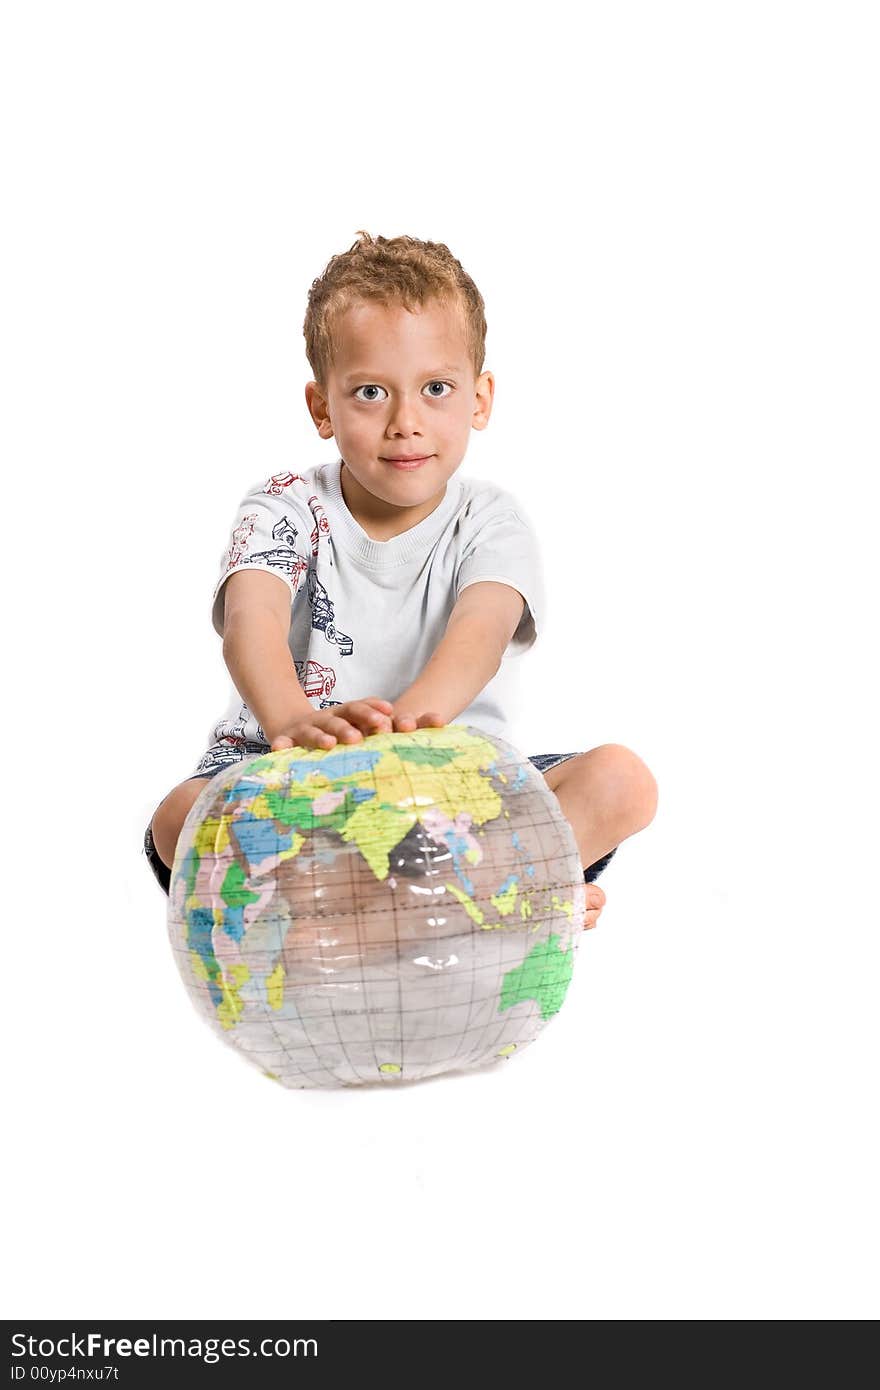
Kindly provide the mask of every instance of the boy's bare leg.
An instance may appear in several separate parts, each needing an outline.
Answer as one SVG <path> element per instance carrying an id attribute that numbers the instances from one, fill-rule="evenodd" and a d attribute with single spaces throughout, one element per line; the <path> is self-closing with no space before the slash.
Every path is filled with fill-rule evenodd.
<path id="1" fill-rule="evenodd" d="M 173 866 L 175 850 L 185 818 L 194 803 L 204 787 L 207 779 L 202 776 L 185 781 L 174 788 L 165 798 L 154 813 L 151 824 L 152 837 L 155 848 L 161 860 L 170 870 Z"/>
<path id="2" fill-rule="evenodd" d="M 583 866 L 588 867 L 606 855 L 622 841 L 650 824 L 656 812 L 658 799 L 657 784 L 649 769 L 635 753 L 621 745 L 607 744 L 547 769 L 544 775 L 574 833 Z M 586 884 L 587 908 L 584 929 L 594 926 L 605 902 L 605 894 L 598 884 Z"/>

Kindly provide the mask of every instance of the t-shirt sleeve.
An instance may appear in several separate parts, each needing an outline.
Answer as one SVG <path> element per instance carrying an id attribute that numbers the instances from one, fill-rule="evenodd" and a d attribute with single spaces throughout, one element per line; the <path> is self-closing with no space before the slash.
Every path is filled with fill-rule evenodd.
<path id="1" fill-rule="evenodd" d="M 230 575 L 238 571 L 259 569 L 276 575 L 289 586 L 292 603 L 304 583 L 309 561 L 314 520 L 305 497 L 297 495 L 288 483 L 280 483 L 276 477 L 256 483 L 241 501 L 232 525 L 230 540 L 221 560 L 219 576 L 212 595 L 212 624 L 218 635 L 223 636 L 224 591 L 223 586 Z"/>
<path id="2" fill-rule="evenodd" d="M 537 639 L 537 631 L 543 622 L 544 608 L 544 587 L 542 563 L 536 536 L 530 524 L 516 510 L 508 510 L 483 521 L 466 543 L 456 574 L 456 601 L 465 588 L 478 581 L 492 581 L 507 584 L 519 591 L 525 600 L 522 616 L 504 654 L 508 658 L 521 655 L 530 649 Z"/>

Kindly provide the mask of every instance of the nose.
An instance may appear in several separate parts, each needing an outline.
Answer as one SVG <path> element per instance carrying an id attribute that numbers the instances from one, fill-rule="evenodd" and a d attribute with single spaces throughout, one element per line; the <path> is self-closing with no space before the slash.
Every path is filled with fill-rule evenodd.
<path id="1" fill-rule="evenodd" d="M 418 405 L 415 399 L 406 393 L 401 393 L 393 399 L 388 421 L 386 432 L 390 436 L 407 436 L 421 433 L 418 429 L 419 419 Z"/>

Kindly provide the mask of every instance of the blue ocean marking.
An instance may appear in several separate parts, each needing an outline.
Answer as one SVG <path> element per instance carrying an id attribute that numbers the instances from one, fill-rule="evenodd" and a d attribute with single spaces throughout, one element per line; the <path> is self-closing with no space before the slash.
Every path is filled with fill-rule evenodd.
<path id="1" fill-rule="evenodd" d="M 324 753 L 320 760 L 310 761 L 299 759 L 291 762 L 287 768 L 293 780 L 304 781 L 311 773 L 318 772 L 324 773 L 331 779 L 347 776 L 372 769 L 387 753 L 388 749 L 378 750 L 343 748 L 338 751 L 332 750 Z"/>
<path id="2" fill-rule="evenodd" d="M 452 854 L 456 873 L 468 893 L 473 896 L 475 889 L 472 880 L 468 877 L 463 864 L 463 856 L 469 846 L 464 836 L 449 829 L 444 836 L 444 842 Z"/>
<path id="3" fill-rule="evenodd" d="M 283 850 L 289 848 L 292 842 L 293 829 L 280 833 L 274 820 L 256 817 L 244 817 L 235 821 L 234 828 L 236 838 L 249 865 L 258 865 L 263 859 L 276 855 Z"/>
<path id="4" fill-rule="evenodd" d="M 226 907 L 223 916 L 223 931 L 234 940 L 239 941 L 245 936 L 244 917 L 244 904 L 234 907 Z"/>
<path id="5" fill-rule="evenodd" d="M 214 923 L 213 912 L 206 908 L 192 908 L 187 915 L 187 945 L 195 951 L 205 965 L 209 992 L 215 1007 L 219 1007 L 222 1001 L 222 992 L 214 980 L 210 978 L 210 963 L 217 964 L 213 949 L 212 934 Z"/>

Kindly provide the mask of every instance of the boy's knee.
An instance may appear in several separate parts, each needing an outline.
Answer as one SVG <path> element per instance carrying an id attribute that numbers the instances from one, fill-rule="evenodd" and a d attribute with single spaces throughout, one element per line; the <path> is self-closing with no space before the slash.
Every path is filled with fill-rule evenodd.
<path id="1" fill-rule="evenodd" d="M 174 788 L 164 799 L 153 814 L 151 825 L 151 832 L 156 851 L 166 867 L 172 868 L 177 843 L 186 816 L 205 785 L 205 778 L 186 780 Z"/>
<path id="2" fill-rule="evenodd" d="M 625 834 L 633 834 L 650 824 L 656 813 L 658 802 L 658 788 L 655 778 L 641 758 L 626 746 L 615 744 L 607 744 L 593 750 L 602 772 L 606 805 L 610 814 L 625 830 Z"/>

